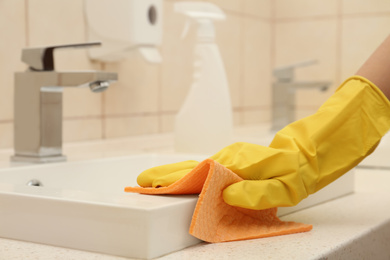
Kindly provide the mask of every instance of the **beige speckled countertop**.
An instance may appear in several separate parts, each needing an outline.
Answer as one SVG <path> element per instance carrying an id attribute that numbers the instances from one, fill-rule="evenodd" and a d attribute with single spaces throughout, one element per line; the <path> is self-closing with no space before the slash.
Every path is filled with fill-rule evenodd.
<path id="1" fill-rule="evenodd" d="M 202 243 L 159 258 L 163 260 L 186 259 L 371 259 L 390 259 L 390 191 L 387 186 L 390 181 L 390 170 L 384 169 L 372 169 L 368 164 L 364 168 L 357 168 L 356 173 L 355 193 L 350 195 L 284 216 L 282 220 L 289 220 L 313 224 L 313 230 L 306 233 L 243 241 L 215 244 Z M 151 152 L 172 153 L 172 134 L 141 136 L 131 138 L 70 144 L 64 145 L 64 152 L 68 157 L 70 161 L 119 156 L 144 152 Z M 0 259 L 32 259 L 44 260 L 49 259 L 118 260 L 127 258 L 106 255 L 69 249 L 0 238 Z M 236 131 L 246 137 L 244 141 L 249 141 L 259 132 L 257 126 Z M 12 151 L 3 149 L 0 153 L 0 167 L 9 167 L 8 159 Z M 386 154 L 379 152 L 370 160 L 386 161 Z"/>

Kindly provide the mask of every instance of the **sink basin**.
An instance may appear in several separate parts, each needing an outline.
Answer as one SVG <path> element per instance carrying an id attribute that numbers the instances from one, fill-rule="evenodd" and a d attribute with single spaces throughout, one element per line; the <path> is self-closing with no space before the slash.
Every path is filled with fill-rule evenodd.
<path id="1" fill-rule="evenodd" d="M 34 242 L 107 254 L 137 258 L 154 258 L 195 244 L 200 241 L 188 234 L 192 213 L 197 201 L 197 196 L 151 196 L 127 193 L 123 191 L 125 186 L 136 186 L 136 177 L 141 171 L 154 166 L 191 159 L 205 159 L 192 156 L 177 155 L 169 156 L 148 154 L 134 156 L 78 162 L 74 162 L 18 167 L 0 170 L 0 237 Z M 43 186 L 28 186 L 25 184 L 34 179 Z"/>
<path id="2" fill-rule="evenodd" d="M 197 200 L 197 195 L 174 196 L 168 195 L 155 196 L 126 193 L 123 190 L 125 186 L 136 186 L 136 177 L 141 171 L 154 166 L 186 160 L 202 160 L 206 157 L 190 155 L 168 155 L 147 154 L 95 160 L 15 167 L 0 169 L 0 237 L 27 241 L 133 258 L 154 258 L 201 242 L 188 234 L 191 219 Z M 279 209 L 279 216 L 284 214 L 353 192 L 353 175 L 348 173 L 337 181 L 305 200 L 295 207 Z M 41 186 L 28 186 L 27 183 Z"/>

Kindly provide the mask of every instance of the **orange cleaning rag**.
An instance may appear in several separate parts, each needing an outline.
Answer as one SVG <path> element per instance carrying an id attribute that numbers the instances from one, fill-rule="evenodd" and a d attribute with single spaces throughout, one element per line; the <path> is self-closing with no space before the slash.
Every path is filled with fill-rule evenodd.
<path id="1" fill-rule="evenodd" d="M 259 238 L 303 232 L 308 231 L 312 229 L 312 225 L 293 222 L 283 222 L 276 216 L 277 208 L 262 210 L 254 210 L 231 206 L 225 203 L 222 196 L 223 191 L 226 187 L 243 179 L 222 165 L 211 159 L 206 159 L 181 179 L 167 187 L 152 188 L 132 187 L 126 187 L 124 191 L 145 194 L 200 194 L 193 214 L 189 232 L 192 235 L 202 240 L 214 243 Z"/>

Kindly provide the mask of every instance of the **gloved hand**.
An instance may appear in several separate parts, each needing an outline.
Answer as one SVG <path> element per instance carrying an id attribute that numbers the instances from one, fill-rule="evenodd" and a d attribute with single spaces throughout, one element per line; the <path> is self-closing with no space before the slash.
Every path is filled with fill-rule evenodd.
<path id="1" fill-rule="evenodd" d="M 193 169 L 199 162 L 192 160 L 182 162 L 164 165 L 151 168 L 141 173 L 137 178 L 137 183 L 142 187 L 166 187 L 180 179 Z"/>
<path id="2" fill-rule="evenodd" d="M 234 172 L 245 180 L 229 186 L 223 191 L 223 197 L 226 203 L 235 206 L 257 210 L 281 206 L 294 206 L 309 195 L 324 187 L 354 167 L 375 149 L 381 138 L 390 128 L 390 103 L 380 90 L 372 83 L 361 77 L 355 76 L 345 81 L 333 95 L 321 107 L 315 114 L 290 124 L 276 134 L 269 147 L 245 143 L 236 143 L 226 147 L 210 158 L 218 162 Z M 179 179 L 195 167 L 197 161 L 188 161 L 179 163 L 152 168 L 140 174 L 137 180 L 140 186 L 147 187 L 167 186 Z"/>

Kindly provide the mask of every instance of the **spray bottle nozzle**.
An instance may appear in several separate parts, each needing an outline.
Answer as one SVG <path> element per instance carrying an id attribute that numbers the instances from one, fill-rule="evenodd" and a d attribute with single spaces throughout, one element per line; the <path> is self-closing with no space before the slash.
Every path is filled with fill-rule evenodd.
<path id="1" fill-rule="evenodd" d="M 176 12 L 181 13 L 185 15 L 189 18 L 186 23 L 183 30 L 181 37 L 184 38 L 187 34 L 193 20 L 199 25 L 198 36 L 203 37 L 214 37 L 214 33 L 213 20 L 222 20 L 226 19 L 226 15 L 219 7 L 215 5 L 210 3 L 200 2 L 179 2 L 175 4 L 174 8 Z"/>

